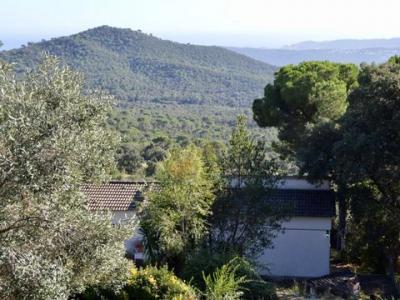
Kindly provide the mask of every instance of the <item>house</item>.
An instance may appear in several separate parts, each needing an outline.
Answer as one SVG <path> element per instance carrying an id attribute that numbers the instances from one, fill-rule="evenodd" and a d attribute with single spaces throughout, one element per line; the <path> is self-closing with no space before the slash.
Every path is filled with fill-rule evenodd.
<path id="1" fill-rule="evenodd" d="M 112 211 L 112 224 L 118 224 L 122 223 L 126 220 L 131 219 L 135 217 L 135 210 L 138 204 L 144 200 L 144 192 L 157 187 L 154 183 L 142 181 L 129 182 L 125 181 L 113 181 L 97 185 L 95 184 L 86 184 L 81 189 L 84 194 L 89 198 L 89 209 L 96 212 L 107 211 Z M 140 232 L 132 232 L 132 238 L 125 241 L 125 248 L 128 256 L 136 260 L 144 260 L 144 249 Z"/>
<path id="2" fill-rule="evenodd" d="M 327 182 L 317 185 L 312 184 L 303 179 L 287 178 L 278 183 L 277 187 L 268 196 L 268 200 L 275 205 L 291 205 L 290 217 L 282 223 L 282 230 L 273 241 L 273 248 L 267 249 L 258 257 L 261 267 L 259 271 L 262 276 L 295 277 L 313 278 L 329 274 L 330 244 L 330 237 L 331 223 L 335 213 L 334 193 L 330 188 Z M 125 219 L 134 217 L 137 205 L 144 200 L 144 192 L 151 190 L 157 190 L 157 184 L 153 182 L 135 182 L 114 181 L 99 185 L 86 185 L 81 189 L 89 197 L 89 208 L 94 211 L 109 210 L 113 212 L 113 223 L 123 222 Z M 129 254 L 137 260 L 143 260 L 143 247 L 140 234 L 136 231 L 131 238 L 124 243 Z"/>
<path id="3" fill-rule="evenodd" d="M 330 270 L 330 235 L 332 219 L 335 214 L 335 197 L 334 193 L 330 188 L 327 182 L 317 185 L 311 184 L 304 179 L 288 178 L 281 181 L 269 197 L 271 202 L 277 204 L 282 203 L 291 205 L 293 208 L 290 213 L 290 218 L 282 223 L 282 230 L 274 240 L 272 249 L 266 249 L 260 256 L 258 260 L 261 264 L 267 266 L 258 271 L 261 275 L 279 277 L 299 277 L 308 278 L 324 276 L 329 274 Z"/>

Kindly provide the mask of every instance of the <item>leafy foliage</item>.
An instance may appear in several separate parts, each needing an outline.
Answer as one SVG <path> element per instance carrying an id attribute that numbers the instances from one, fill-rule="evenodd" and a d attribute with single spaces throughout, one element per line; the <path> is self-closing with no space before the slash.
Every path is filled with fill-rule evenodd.
<path id="1" fill-rule="evenodd" d="M 346 111 L 348 104 L 348 95 L 358 84 L 357 77 L 359 70 L 354 64 L 340 64 L 328 62 L 305 62 L 297 65 L 289 65 L 280 69 L 276 74 L 275 83 L 266 85 L 264 98 L 255 100 L 253 104 L 254 119 L 261 126 L 277 126 L 279 131 L 278 135 L 280 142 L 274 144 L 282 157 L 289 161 L 294 161 L 300 169 L 300 175 L 306 175 L 311 180 L 331 179 L 339 188 L 339 223 L 337 245 L 339 249 L 343 243 L 346 220 L 346 203 L 342 195 L 346 185 L 346 180 L 341 180 L 334 171 L 335 157 L 331 151 L 334 143 L 338 138 L 337 129 L 340 119 Z"/>
<path id="2" fill-rule="evenodd" d="M 149 194 L 147 203 L 145 203 L 141 215 L 141 226 L 150 258 L 157 262 L 168 263 L 178 272 L 182 265 L 189 250 L 196 246 L 206 231 L 206 218 L 210 213 L 210 209 L 214 196 L 211 190 L 212 186 L 210 181 L 205 172 L 200 150 L 193 146 L 188 146 L 187 148 L 174 150 L 158 169 L 156 177 L 160 185 L 160 190 Z"/>
<path id="3" fill-rule="evenodd" d="M 108 299 L 111 300 L 151 300 L 155 299 L 176 300 L 193 300 L 197 299 L 196 292 L 191 286 L 180 279 L 165 266 L 157 268 L 157 267 L 148 266 L 148 267 L 141 269 L 131 268 L 130 275 L 126 284 L 122 290 L 117 292 L 110 289 L 101 288 L 97 289 L 92 288 L 87 290 L 83 294 L 79 295 L 78 299 L 85 300 Z"/>
<path id="4" fill-rule="evenodd" d="M 254 119 L 260 127 L 275 126 L 280 129 L 279 134 L 281 141 L 286 143 L 286 150 L 292 153 L 298 149 L 308 130 L 322 121 L 332 120 L 333 121 L 338 120 L 346 110 L 347 106 L 347 95 L 357 84 L 357 78 L 358 70 L 355 65 L 338 64 L 327 62 L 307 62 L 297 65 L 289 65 L 276 72 L 274 83 L 266 85 L 264 98 L 255 100 L 253 104 Z"/>
<path id="5" fill-rule="evenodd" d="M 109 110 L 109 98 L 95 94 L 84 95 L 82 77 L 68 68 L 62 67 L 56 58 L 49 57 L 23 80 L 16 80 L 8 65 L 0 64 L 0 270 L 0 298 L 31 299 L 67 299 L 70 295 L 81 291 L 88 285 L 94 284 L 111 285 L 117 289 L 125 279 L 128 271 L 124 257 L 123 241 L 131 232 L 133 225 L 115 227 L 111 225 L 111 215 L 96 215 L 88 211 L 85 197 L 80 191 L 81 184 L 106 179 L 113 165 L 113 147 L 115 139 L 103 126 Z"/>
<path id="6" fill-rule="evenodd" d="M 225 264 L 219 268 L 217 268 L 213 274 L 207 275 L 203 274 L 203 278 L 205 283 L 205 290 L 204 295 L 206 299 L 212 300 L 216 300 L 225 299 L 230 300 L 241 299 L 243 294 L 243 289 L 242 285 L 247 282 L 246 276 L 237 276 L 237 270 L 239 266 L 233 261 L 228 262 L 230 263 Z"/>
<path id="7" fill-rule="evenodd" d="M 400 175 L 398 171 L 400 166 L 399 150 L 400 140 L 399 130 L 400 118 L 400 65 L 395 57 L 387 63 L 377 66 L 364 66 L 360 74 L 360 87 L 353 92 L 349 98 L 350 106 L 343 118 L 341 130 L 342 138 L 334 146 L 334 153 L 337 158 L 337 171 L 352 184 L 366 183 L 373 192 L 372 194 L 377 206 L 375 213 L 370 216 L 370 220 L 381 218 L 380 222 L 376 220 L 376 224 L 383 231 L 386 241 L 381 251 L 385 254 L 387 262 L 387 270 L 393 276 L 395 263 L 400 253 L 400 229 L 398 225 L 400 185 Z"/>
<path id="8" fill-rule="evenodd" d="M 395 267 L 400 253 L 398 217 L 400 212 L 398 202 L 400 189 L 399 180 L 399 132 L 400 66 L 398 58 L 394 57 L 383 65 L 363 65 L 358 76 L 358 86 L 352 89 L 347 99 L 348 108 L 340 118 L 335 118 L 315 123 L 304 138 L 293 149 L 301 163 L 301 172 L 314 180 L 329 178 L 338 185 L 339 211 L 339 230 L 343 235 L 344 231 L 340 224 L 349 221 L 347 232 L 348 241 L 346 250 L 350 258 L 359 263 L 366 269 L 377 271 L 385 270 L 394 278 Z M 360 262 L 360 257 L 365 259 Z M 329 97 L 324 101 L 330 101 Z"/>
<path id="9" fill-rule="evenodd" d="M 210 218 L 210 222 L 212 230 L 209 235 L 209 247 L 218 249 L 218 251 L 233 251 L 241 255 L 250 254 L 255 255 L 263 248 L 271 245 L 271 241 L 280 227 L 280 221 L 284 215 L 282 211 L 272 207 L 265 199 L 268 192 L 272 190 L 282 174 L 282 170 L 278 162 L 273 158 L 268 156 L 265 144 L 252 138 L 247 128 L 245 116 L 238 116 L 237 127 L 233 130 L 227 151 L 224 153 L 221 165 L 222 174 L 221 178 L 222 182 L 212 209 L 213 213 Z"/>
<path id="10" fill-rule="evenodd" d="M 211 256 L 207 249 L 200 249 L 191 255 L 186 265 L 183 273 L 183 277 L 190 281 L 197 289 L 204 291 L 206 288 L 204 280 L 204 276 L 208 276 L 214 273 L 219 268 L 226 264 L 233 264 L 236 268 L 236 275 L 240 277 L 245 277 L 246 281 L 241 284 L 243 294 L 242 298 L 250 300 L 263 299 L 275 299 L 275 290 L 273 284 L 262 279 L 256 270 L 255 264 L 242 257 L 238 257 L 234 252 L 228 253 L 213 252 Z"/>
<path id="11" fill-rule="evenodd" d="M 346 251 L 346 255 L 349 260 L 358 264 L 364 272 L 383 274 L 386 270 L 387 266 L 387 259 L 383 250 L 386 247 L 393 244 L 393 239 L 396 239 L 397 233 L 396 224 L 392 222 L 387 222 L 388 218 L 391 214 L 390 210 L 375 200 L 379 198 L 379 192 L 371 185 L 366 182 L 362 182 L 352 186 L 348 191 L 348 197 L 350 214 L 350 218 L 347 230 L 346 242 L 347 244 Z"/>
<path id="12" fill-rule="evenodd" d="M 266 300 L 276 300 L 277 298 L 274 284 L 270 282 L 264 280 L 259 274 L 256 268 L 256 265 L 250 261 L 244 258 L 240 257 L 235 257 L 233 261 L 238 267 L 237 272 L 238 276 L 243 276 L 246 278 L 246 282 L 244 282 L 243 287 L 244 294 L 243 295 L 243 299 L 250 300 L 257 300 L 261 299 Z"/>
<path id="13" fill-rule="evenodd" d="M 129 299 L 146 300 L 158 299 L 179 300 L 184 300 L 197 299 L 196 294 L 192 287 L 177 277 L 165 266 L 158 268 L 149 266 L 143 269 L 135 270 L 137 269 L 132 269 L 130 277 L 125 292 L 129 297 Z"/>
<path id="14" fill-rule="evenodd" d="M 165 159 L 167 151 L 175 147 L 184 147 L 192 143 L 202 147 L 210 141 L 216 142 L 220 148 L 227 143 L 232 129 L 235 125 L 236 114 L 245 114 L 250 117 L 250 110 L 246 108 L 235 108 L 223 106 L 177 105 L 160 105 L 138 105 L 134 108 L 114 109 L 108 121 L 109 128 L 117 131 L 122 136 L 122 142 L 116 158 L 121 173 L 137 178 L 154 176 L 155 166 L 159 161 Z M 267 144 L 276 138 L 276 130 L 265 130 L 258 128 L 254 122 L 249 122 L 249 129 L 254 136 L 265 140 Z"/>

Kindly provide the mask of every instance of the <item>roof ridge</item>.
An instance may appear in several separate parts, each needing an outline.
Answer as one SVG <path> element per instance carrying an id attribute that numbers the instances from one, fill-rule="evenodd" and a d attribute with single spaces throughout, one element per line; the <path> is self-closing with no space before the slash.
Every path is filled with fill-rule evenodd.
<path id="1" fill-rule="evenodd" d="M 111 180 L 108 182 L 105 183 L 114 184 L 149 184 L 158 183 L 157 181 L 151 180 L 153 181 L 139 180 Z"/>

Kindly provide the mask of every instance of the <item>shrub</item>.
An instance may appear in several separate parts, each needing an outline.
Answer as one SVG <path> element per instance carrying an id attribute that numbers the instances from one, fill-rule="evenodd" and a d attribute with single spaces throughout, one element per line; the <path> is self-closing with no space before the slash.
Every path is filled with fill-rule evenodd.
<path id="1" fill-rule="evenodd" d="M 242 298 L 250 300 L 271 300 L 276 298 L 275 286 L 271 283 L 263 280 L 257 272 L 253 263 L 243 258 L 236 256 L 234 252 L 226 253 L 216 253 L 212 256 L 207 250 L 200 250 L 191 257 L 184 269 L 183 276 L 186 280 L 190 280 L 191 284 L 201 290 L 205 290 L 205 283 L 202 274 L 207 275 L 205 276 L 212 274 L 217 269 L 228 263 L 234 264 L 237 266 L 236 273 L 239 277 L 245 276 L 246 282 L 242 283 L 243 291 Z"/>
<path id="2" fill-rule="evenodd" d="M 129 299 L 140 300 L 149 300 L 158 299 L 175 300 L 180 299 L 184 300 L 197 299 L 193 288 L 180 279 L 165 267 L 158 268 L 150 266 L 143 269 L 139 269 L 133 268 L 131 272 L 131 276 L 124 290 L 129 297 Z"/>
<path id="3" fill-rule="evenodd" d="M 126 300 L 130 299 L 126 292 L 122 290 L 118 293 L 110 289 L 106 289 L 96 288 L 91 287 L 87 289 L 86 288 L 85 292 L 72 298 L 72 299 L 83 300 L 101 300 L 105 299 L 110 300 Z"/>
<path id="4" fill-rule="evenodd" d="M 193 288 L 180 279 L 170 271 L 165 266 L 160 268 L 149 266 L 143 269 L 131 268 L 130 278 L 124 288 L 120 291 L 116 292 L 110 289 L 98 288 L 89 288 L 82 294 L 76 297 L 77 299 L 84 300 L 99 300 L 101 299 L 116 300 L 197 300 L 196 294 Z"/>
<path id="5" fill-rule="evenodd" d="M 184 268 L 182 273 L 182 277 L 186 280 L 190 281 L 195 287 L 201 290 L 205 290 L 205 285 L 202 274 L 208 275 L 213 273 L 216 269 L 221 267 L 225 264 L 232 260 L 237 255 L 233 252 L 229 253 L 217 251 L 212 254 L 206 249 L 200 249 L 191 255 L 186 264 Z"/>
<path id="6" fill-rule="evenodd" d="M 275 288 L 274 284 L 270 282 L 263 280 L 256 270 L 253 264 L 247 260 L 240 257 L 236 257 L 233 262 L 238 266 L 237 271 L 237 276 L 243 276 L 247 279 L 243 286 L 244 290 L 243 299 L 252 300 L 272 300 L 277 299 Z"/>
<path id="7" fill-rule="evenodd" d="M 204 295 L 207 300 L 222 300 L 220 299 L 230 300 L 241 299 L 243 292 L 243 286 L 247 281 L 245 276 L 237 276 L 237 270 L 239 266 L 233 260 L 228 263 L 217 269 L 214 273 L 206 276 L 203 272 L 203 277 L 205 284 L 205 288 Z"/>

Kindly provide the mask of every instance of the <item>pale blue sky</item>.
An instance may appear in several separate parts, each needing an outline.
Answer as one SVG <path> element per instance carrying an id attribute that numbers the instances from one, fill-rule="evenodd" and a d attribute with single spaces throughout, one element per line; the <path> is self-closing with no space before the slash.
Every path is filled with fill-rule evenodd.
<path id="1" fill-rule="evenodd" d="M 400 36 L 399 0 L 248 0 L 65 0 L 0 0 L 0 40 L 4 41 L 6 49 L 15 46 L 19 43 L 70 34 L 101 25 L 108 25 L 142 30 L 164 38 L 185 42 L 231 46 L 275 47 L 304 40 L 325 40 L 341 38 L 386 38 Z"/>

